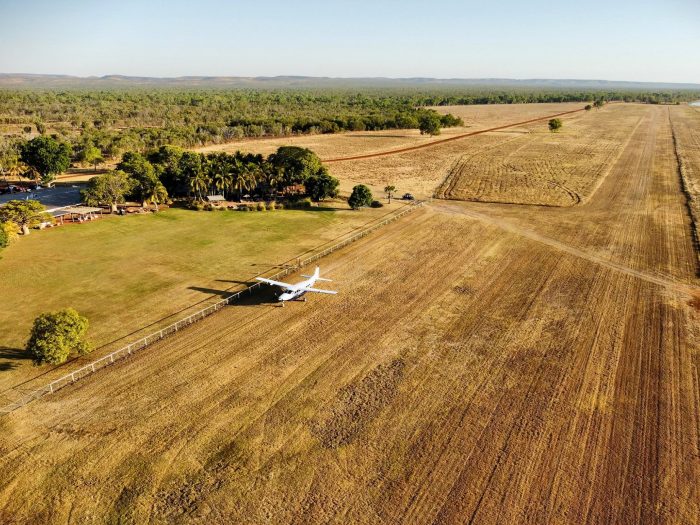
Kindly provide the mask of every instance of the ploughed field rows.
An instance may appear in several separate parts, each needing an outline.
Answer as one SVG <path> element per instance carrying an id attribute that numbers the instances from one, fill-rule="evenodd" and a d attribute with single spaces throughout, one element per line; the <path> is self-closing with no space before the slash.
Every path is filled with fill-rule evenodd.
<path id="1" fill-rule="evenodd" d="M 627 140 L 649 108 L 637 105 L 612 105 L 603 109 L 576 115 L 565 120 L 563 129 L 557 133 L 547 132 L 546 123 L 529 134 L 511 134 L 508 139 L 496 142 L 489 147 L 471 149 L 452 165 L 445 180 L 435 194 L 442 198 L 460 200 L 557 206 L 573 206 L 590 197 L 623 148 Z"/>
<path id="2" fill-rule="evenodd" d="M 624 265 L 636 271 L 643 271 L 662 279 L 669 279 L 690 285 L 696 285 L 697 264 L 693 255 L 692 226 L 681 184 L 669 117 L 676 108 L 647 106 L 645 114 L 616 160 L 610 167 L 607 176 L 600 180 L 600 186 L 590 200 L 573 208 L 540 207 L 536 208 L 518 205 L 498 205 L 474 202 L 463 208 L 472 214 L 488 215 L 492 220 L 505 221 L 510 224 L 564 243 L 576 249 L 584 250 L 592 259 Z"/>
<path id="3" fill-rule="evenodd" d="M 700 112 L 696 108 L 684 106 L 670 108 L 670 118 L 672 126 L 676 151 L 680 165 L 680 171 L 692 216 L 696 242 L 700 239 Z"/>
<path id="4" fill-rule="evenodd" d="M 673 152 L 667 108 L 651 108 L 591 201 L 581 207 L 548 209 L 455 202 L 437 203 L 323 260 L 322 267 L 341 294 L 275 308 L 265 303 L 269 296 L 224 311 L 120 364 L 0 420 L 0 521 L 34 522 L 97 521 L 244 523 L 698 523 L 700 463 L 698 311 L 690 305 L 696 285 L 693 249 Z"/>

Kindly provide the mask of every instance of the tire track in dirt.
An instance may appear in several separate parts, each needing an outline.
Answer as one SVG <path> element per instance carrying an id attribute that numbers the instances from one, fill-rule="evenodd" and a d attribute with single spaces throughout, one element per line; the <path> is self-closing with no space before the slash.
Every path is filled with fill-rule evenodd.
<path id="1" fill-rule="evenodd" d="M 584 111 L 582 107 L 581 109 L 568 111 L 508 124 L 453 136 L 448 138 L 436 140 L 428 143 L 381 152 L 345 157 L 326 159 L 322 159 L 322 162 L 327 163 L 342 162 L 347 161 L 368 159 L 373 158 L 398 154 L 426 148 L 478 135 L 510 128 L 522 125 L 541 121 Z"/>
<path id="2" fill-rule="evenodd" d="M 591 252 L 570 245 L 527 228 L 515 224 L 509 221 L 472 210 L 446 205 L 434 200 L 435 208 L 444 212 L 464 215 L 480 221 L 495 225 L 504 230 L 530 239 L 575 256 L 637 278 L 686 295 L 693 295 L 700 292 L 700 288 L 696 287 L 675 279 L 670 276 L 661 276 L 634 269 Z"/>

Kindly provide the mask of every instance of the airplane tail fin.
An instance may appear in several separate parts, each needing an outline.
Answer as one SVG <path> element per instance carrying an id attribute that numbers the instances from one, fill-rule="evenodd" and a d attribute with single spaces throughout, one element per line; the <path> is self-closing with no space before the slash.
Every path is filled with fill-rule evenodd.
<path id="1" fill-rule="evenodd" d="M 320 267 L 316 266 L 315 270 L 313 275 L 306 275 L 302 274 L 302 277 L 312 278 L 318 281 L 324 281 L 331 282 L 331 279 L 323 278 L 320 277 Z"/>

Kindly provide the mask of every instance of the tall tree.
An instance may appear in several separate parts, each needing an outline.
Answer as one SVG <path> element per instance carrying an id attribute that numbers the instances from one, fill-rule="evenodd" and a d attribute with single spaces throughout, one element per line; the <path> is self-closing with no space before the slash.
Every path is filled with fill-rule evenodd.
<path id="1" fill-rule="evenodd" d="M 437 113 L 430 111 L 432 112 L 424 112 L 419 118 L 419 129 L 421 134 L 427 134 L 431 136 L 439 135 L 441 131 L 441 122 L 440 117 Z"/>
<path id="2" fill-rule="evenodd" d="M 97 169 L 97 165 L 104 161 L 101 150 L 95 146 L 92 142 L 88 142 L 83 148 L 80 153 L 80 160 L 93 166 L 95 172 Z"/>
<path id="3" fill-rule="evenodd" d="M 303 184 L 309 176 L 318 174 L 322 168 L 322 163 L 319 157 L 309 149 L 293 146 L 282 146 L 273 154 L 268 157 L 268 161 L 274 169 L 278 169 L 282 174 L 283 181 L 285 185 Z"/>
<path id="4" fill-rule="evenodd" d="M 319 174 L 313 175 L 308 178 L 305 183 L 306 190 L 311 199 L 317 202 L 330 197 L 336 197 L 338 193 L 339 180 L 333 177 L 324 168 Z"/>
<path id="5" fill-rule="evenodd" d="M 396 187 L 393 185 L 388 185 L 384 187 L 384 191 L 387 195 L 388 200 L 390 205 L 393 194 L 396 190 Z"/>
<path id="6" fill-rule="evenodd" d="M 130 152 L 125 153 L 121 162 L 117 165 L 117 169 L 121 170 L 128 174 L 134 182 L 131 194 L 134 198 L 141 202 L 143 207 L 146 207 L 152 196 L 155 189 L 160 182 L 156 174 L 155 168 L 144 156 L 138 153 Z"/>
<path id="7" fill-rule="evenodd" d="M 109 205 L 112 213 L 117 212 L 117 205 L 124 202 L 126 196 L 133 190 L 134 182 L 125 172 L 117 170 L 95 177 L 91 178 L 86 189 L 81 192 L 83 200 L 87 205 Z"/>
<path id="8" fill-rule="evenodd" d="M 69 145 L 59 141 L 52 137 L 41 135 L 21 145 L 20 152 L 22 162 L 35 169 L 40 173 L 44 182 L 50 182 L 54 179 L 56 174 L 66 171 L 70 165 L 70 159 L 71 149 Z"/>
<path id="9" fill-rule="evenodd" d="M 156 152 L 149 155 L 148 160 L 155 166 L 158 177 L 165 186 L 170 195 L 186 195 L 189 191 L 187 178 L 183 173 L 181 161 L 184 151 L 180 148 L 166 145 L 160 147 Z"/>

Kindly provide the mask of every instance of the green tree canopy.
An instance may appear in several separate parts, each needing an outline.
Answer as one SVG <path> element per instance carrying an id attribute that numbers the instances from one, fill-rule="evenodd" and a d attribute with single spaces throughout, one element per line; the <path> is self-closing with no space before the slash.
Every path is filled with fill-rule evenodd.
<path id="1" fill-rule="evenodd" d="M 369 206 L 372 204 L 373 198 L 372 194 L 370 189 L 365 185 L 360 184 L 353 187 L 352 192 L 348 200 L 348 203 L 352 209 L 358 209 L 365 206 Z"/>
<path id="2" fill-rule="evenodd" d="M 384 191 L 387 195 L 387 197 L 390 203 L 394 192 L 396 191 L 396 187 L 393 185 L 388 185 L 384 187 Z"/>
<path id="3" fill-rule="evenodd" d="M 67 144 L 59 141 L 52 137 L 42 135 L 31 140 L 21 145 L 20 150 L 20 154 L 22 162 L 35 169 L 41 174 L 42 178 L 45 182 L 50 182 L 56 174 L 66 171 L 70 165 L 71 147 Z"/>
<path id="4" fill-rule="evenodd" d="M 80 161 L 93 165 L 93 166 L 96 171 L 98 165 L 104 161 L 101 150 L 95 146 L 92 142 L 87 142 L 83 147 L 80 153 L 79 158 Z"/>
<path id="5" fill-rule="evenodd" d="M 282 146 L 273 154 L 268 157 L 268 161 L 272 168 L 280 170 L 282 174 L 283 183 L 287 185 L 299 184 L 303 184 L 308 177 L 319 174 L 323 168 L 322 163 L 319 157 L 309 149 L 295 146 Z"/>
<path id="6" fill-rule="evenodd" d="M 432 136 L 439 135 L 440 133 L 441 121 L 440 117 L 436 112 L 431 111 L 422 113 L 419 119 L 419 129 L 421 134 L 428 134 Z"/>
<path id="7" fill-rule="evenodd" d="M 123 155 L 122 161 L 117 165 L 117 169 L 129 174 L 134 182 L 130 195 L 135 199 L 141 202 L 144 206 L 151 200 L 158 185 L 162 185 L 159 180 L 154 167 L 141 153 L 128 152 Z"/>
<path id="8" fill-rule="evenodd" d="M 94 206 L 101 205 L 110 205 L 112 213 L 117 211 L 117 204 L 125 202 L 125 196 L 131 192 L 135 182 L 123 171 L 117 170 L 95 177 L 91 178 L 86 189 L 81 192 L 83 200 L 86 204 Z"/>
<path id="9" fill-rule="evenodd" d="M 188 181 L 182 170 L 181 159 L 184 153 L 182 149 L 178 147 L 165 145 L 160 147 L 157 151 L 149 155 L 148 159 L 156 168 L 157 175 L 168 191 L 172 195 L 185 195 L 188 191 Z"/>
<path id="10" fill-rule="evenodd" d="M 72 308 L 68 308 L 54 312 L 43 314 L 36 318 L 25 350 L 31 354 L 36 364 L 46 363 L 51 364 L 59 364 L 65 362 L 72 352 L 80 354 L 89 352 L 90 348 L 86 340 L 86 335 L 89 325 L 88 320 Z"/>
<path id="11" fill-rule="evenodd" d="M 29 228 L 37 225 L 45 221 L 51 220 L 51 218 L 45 211 L 45 207 L 39 201 L 33 200 L 11 200 L 0 208 L 0 222 L 10 222 L 14 223 L 20 227 L 25 235 L 29 234 Z"/>
<path id="12" fill-rule="evenodd" d="M 551 132 L 555 132 L 562 128 L 563 124 L 561 120 L 559 118 L 556 118 L 549 120 L 548 125 L 549 129 Z"/>
<path id="13" fill-rule="evenodd" d="M 310 197 L 313 200 L 318 202 L 327 198 L 337 197 L 338 192 L 339 180 L 330 175 L 325 168 L 322 168 L 319 173 L 308 177 L 305 183 L 306 192 Z"/>

